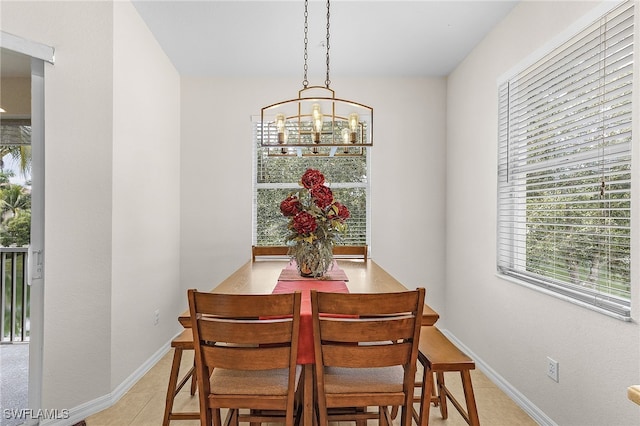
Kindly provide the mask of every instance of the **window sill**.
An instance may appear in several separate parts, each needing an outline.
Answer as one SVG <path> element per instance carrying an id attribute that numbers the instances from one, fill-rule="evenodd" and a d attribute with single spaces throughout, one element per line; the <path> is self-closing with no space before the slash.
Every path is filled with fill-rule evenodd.
<path id="1" fill-rule="evenodd" d="M 541 287 L 513 277 L 498 273 L 494 274 L 500 279 L 511 282 L 556 298 L 582 307 L 596 312 L 616 319 L 625 322 L 631 322 L 632 318 L 621 315 L 572 298 Z"/>

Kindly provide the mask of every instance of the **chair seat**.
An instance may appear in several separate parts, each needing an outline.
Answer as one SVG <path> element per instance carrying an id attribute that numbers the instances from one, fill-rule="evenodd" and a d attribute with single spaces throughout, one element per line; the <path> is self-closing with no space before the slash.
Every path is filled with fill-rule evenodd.
<path id="1" fill-rule="evenodd" d="M 325 368 L 325 390 L 326 394 L 347 393 L 378 392 L 403 392 L 404 372 L 402 366 L 391 366 L 393 367 L 371 368 L 352 368 L 330 367 Z"/>
<path id="2" fill-rule="evenodd" d="M 211 377 L 211 393 L 217 395 L 254 395 L 258 394 L 271 396 L 275 395 L 280 396 L 286 395 L 288 391 L 288 369 L 281 369 L 248 371 L 230 370 L 219 368 L 215 368 Z M 298 385 L 302 370 L 301 366 L 297 366 L 295 381 Z"/>

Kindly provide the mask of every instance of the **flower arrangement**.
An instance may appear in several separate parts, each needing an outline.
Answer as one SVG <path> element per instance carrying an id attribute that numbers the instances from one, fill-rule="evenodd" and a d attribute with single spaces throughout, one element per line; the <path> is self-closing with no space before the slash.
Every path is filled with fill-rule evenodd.
<path id="1" fill-rule="evenodd" d="M 287 237 L 287 241 L 292 242 L 289 246 L 289 256 L 296 260 L 301 275 L 317 277 L 321 276 L 327 271 L 333 260 L 333 249 L 334 239 L 341 233 L 346 232 L 347 228 L 345 221 L 351 216 L 347 207 L 335 200 L 331 189 L 325 185 L 325 177 L 320 171 L 313 169 L 307 169 L 299 183 L 302 188 L 291 194 L 280 203 L 280 210 L 285 217 L 289 217 L 288 228 L 291 232 Z"/>

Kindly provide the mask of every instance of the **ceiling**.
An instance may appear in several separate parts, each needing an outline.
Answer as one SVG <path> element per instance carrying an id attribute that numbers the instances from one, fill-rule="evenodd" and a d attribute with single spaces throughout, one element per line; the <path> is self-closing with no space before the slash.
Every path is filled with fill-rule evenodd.
<path id="1" fill-rule="evenodd" d="M 2 48 L 0 51 L 0 76 L 5 77 L 30 77 L 30 59 L 28 56 L 21 54 Z"/>
<path id="2" fill-rule="evenodd" d="M 330 76 L 447 76 L 505 15 L 517 4 L 519 0 L 447 0 L 387 0 L 334 0 L 330 6 Z M 304 58 L 304 2 L 300 0 L 198 0 L 132 0 L 134 6 L 180 74 L 184 76 L 297 77 L 302 81 Z M 309 0 L 308 19 L 308 77 L 311 85 L 323 85 L 326 77 L 326 2 L 319 0 Z M 29 75 L 29 59 L 2 49 L 0 60 L 0 76 Z"/>
<path id="3" fill-rule="evenodd" d="M 410 1 L 390 0 L 333 0 L 330 6 L 330 76 L 447 76 L 485 36 L 519 1 L 513 0 L 473 0 L 469 1 L 447 0 L 414 0 Z M 133 0 L 133 4 L 181 75 L 185 76 L 298 77 L 302 80 L 304 59 L 304 0 L 223 1 L 219 0 L 190 1 L 178 0 Z M 308 18 L 308 52 L 309 80 L 312 85 L 322 85 L 325 79 L 326 67 L 326 1 L 310 0 Z"/>

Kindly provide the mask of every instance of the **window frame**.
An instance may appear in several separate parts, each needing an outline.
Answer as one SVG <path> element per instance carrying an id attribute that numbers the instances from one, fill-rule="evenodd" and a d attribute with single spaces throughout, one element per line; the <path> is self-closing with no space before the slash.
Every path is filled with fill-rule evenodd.
<path id="1" fill-rule="evenodd" d="M 554 49 L 546 49 L 544 53 L 534 60 L 530 59 L 519 68 L 517 72 L 510 72 L 507 78 L 501 78 L 498 82 L 498 114 L 499 120 L 498 155 L 497 221 L 496 272 L 498 277 L 514 282 L 625 321 L 631 321 L 631 288 L 633 281 L 631 267 L 628 278 L 629 298 L 600 293 L 596 284 L 596 290 L 583 289 L 571 284 L 528 272 L 527 242 L 523 233 L 529 233 L 529 224 L 517 231 L 515 224 L 518 216 L 522 219 L 527 213 L 527 197 L 518 202 L 508 201 L 516 196 L 517 192 L 500 193 L 523 184 L 523 179 L 530 179 L 528 174 L 522 172 L 520 182 L 507 181 L 512 177 L 510 168 L 513 164 L 505 151 L 512 148 L 514 130 L 511 126 L 509 105 L 510 97 L 510 86 L 522 76 L 544 63 L 557 54 L 556 63 L 565 58 L 558 53 L 563 49 L 580 43 L 579 38 L 595 27 L 600 30 L 613 17 L 627 13 L 630 9 L 632 26 L 637 20 L 633 2 L 624 2 L 613 7 L 609 4 L 606 10 L 598 10 L 598 20 L 589 22 L 581 22 L 581 26 L 572 28 L 571 34 L 566 34 Z M 633 72 L 638 70 L 633 57 L 632 66 L 630 103 L 631 117 L 629 124 L 631 135 L 628 142 L 628 154 L 631 158 L 633 144 L 638 139 L 634 131 L 638 128 L 633 112 L 638 107 L 632 104 L 638 100 L 634 92 L 637 88 L 637 76 L 633 77 Z M 510 203 L 515 206 L 509 214 L 512 221 L 511 230 L 507 221 L 502 222 L 505 208 L 509 208 Z M 633 28 L 631 54 L 637 53 L 637 38 L 635 34 L 638 28 Z M 629 180 L 629 203 L 633 197 L 632 186 L 638 183 L 632 176 Z M 633 175 L 633 166 L 637 167 L 636 163 L 637 155 L 633 155 L 629 172 Z M 629 242 L 629 261 L 633 261 L 633 246 Z M 524 265 L 515 265 L 518 258 L 524 259 Z M 529 186 L 525 187 L 520 193 L 526 197 Z M 633 210 L 629 206 L 629 219 L 631 222 Z M 632 229 L 629 225 L 629 239 L 632 235 Z M 527 142 L 521 142 L 521 146 L 527 146 Z M 557 163 L 546 167 L 558 167 Z M 525 158 L 529 159 L 531 154 L 527 153 Z M 572 68 L 577 64 L 568 63 Z M 520 160 L 520 164 L 524 164 L 525 160 Z"/>

